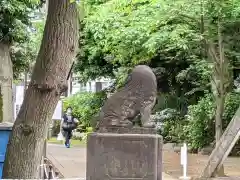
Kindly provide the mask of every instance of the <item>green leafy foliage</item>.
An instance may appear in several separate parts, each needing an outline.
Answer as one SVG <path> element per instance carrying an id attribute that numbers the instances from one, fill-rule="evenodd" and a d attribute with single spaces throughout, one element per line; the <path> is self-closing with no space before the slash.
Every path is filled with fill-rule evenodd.
<path id="1" fill-rule="evenodd" d="M 61 121 L 59 120 L 55 120 L 52 128 L 52 136 L 57 136 L 59 134 L 60 130 Z"/>
<path id="2" fill-rule="evenodd" d="M 174 77 L 180 75 L 190 75 L 185 73 L 191 70 L 196 70 L 199 63 L 203 64 L 207 61 L 202 62 L 200 61 L 205 58 L 201 52 L 203 37 L 210 38 L 217 35 L 210 31 L 216 32 L 216 16 L 221 9 L 221 16 L 225 17 L 224 22 L 235 22 L 239 16 L 237 1 L 227 1 L 223 3 L 217 3 L 217 7 L 213 7 L 213 2 L 201 1 L 180 0 L 175 2 L 158 0 L 141 0 L 129 1 L 125 0 L 121 1 L 112 0 L 94 1 L 84 1 L 85 17 L 82 22 L 81 36 L 81 40 L 80 44 L 81 50 L 78 55 L 78 61 L 75 70 L 81 73 L 83 80 L 104 76 L 117 77 L 113 74 L 120 68 L 130 68 L 137 64 L 149 64 L 153 67 L 163 67 L 167 69 L 164 75 L 168 73 Z M 206 26 L 206 33 L 202 34 L 200 30 L 201 26 L 200 17 L 203 12 L 205 17 L 203 26 Z M 200 91 L 207 88 L 205 87 L 198 88 L 196 84 L 192 84 L 193 88 L 190 92 Z M 224 36 L 228 39 L 235 36 L 228 31 L 226 26 Z M 228 52 L 232 51 L 233 45 L 229 46 L 233 40 L 227 43 Z M 211 69 L 207 68 L 204 73 L 208 75 Z M 173 82 L 169 82 L 171 87 Z M 208 67 L 212 66 L 208 63 Z M 209 84 L 205 82 L 201 84 Z"/>
<path id="3" fill-rule="evenodd" d="M 178 143 L 187 142 L 193 150 L 198 150 L 198 149 L 208 145 L 214 141 L 215 133 L 215 106 L 214 99 L 212 94 L 206 94 L 205 97 L 201 98 L 197 104 L 188 106 L 188 114 L 184 117 L 179 114 L 179 110 L 166 108 L 168 106 L 166 103 L 165 107 L 160 106 L 163 110 L 155 112 L 157 117 L 158 115 L 157 121 L 161 122 L 162 126 L 160 132 L 163 137 L 165 142 L 173 142 Z M 223 117 L 223 128 L 225 129 L 233 117 L 240 104 L 240 94 L 235 92 L 227 94 L 226 98 L 225 109 Z M 167 103 L 169 101 L 164 101 Z"/>
<path id="4" fill-rule="evenodd" d="M 166 13 L 170 10 L 171 5 L 169 5 L 163 1 L 149 1 L 145 0 L 129 1 L 125 0 L 121 1 L 116 1 L 112 0 L 100 5 L 93 12 L 89 11 L 83 22 L 83 27 L 82 31 L 84 40 L 82 43 L 83 50 L 79 55 L 79 64 L 76 69 L 81 72 L 87 77 L 96 76 L 95 73 L 101 75 L 112 75 L 112 71 L 114 71 L 119 67 L 132 67 L 137 64 L 142 63 L 150 63 L 151 59 L 161 54 L 162 61 L 181 61 L 182 51 L 189 52 L 190 44 L 193 42 L 199 41 L 199 37 L 197 37 L 187 24 L 183 24 L 179 23 L 173 24 L 172 21 L 174 15 Z M 101 67 L 101 74 L 97 70 L 100 65 Z M 173 52 L 179 49 L 179 52 L 175 53 Z M 192 57 L 188 56 L 190 61 Z"/>
<path id="5" fill-rule="evenodd" d="M 158 123 L 160 123 L 159 132 L 163 137 L 165 143 L 166 142 L 170 142 L 179 143 L 183 141 L 185 136 L 184 135 L 182 130 L 184 126 L 186 123 L 185 119 L 183 118 L 177 110 L 169 108 L 167 108 L 160 111 L 156 112 L 154 116 L 154 120 Z"/>
<path id="6" fill-rule="evenodd" d="M 67 98 L 63 100 L 64 104 L 64 109 L 65 111 L 68 106 L 72 107 L 73 113 L 73 114 L 80 122 L 80 127 L 91 127 L 91 121 L 94 117 L 100 110 L 101 106 L 103 105 L 103 101 L 106 99 L 106 95 L 105 92 L 91 93 L 86 92 L 82 93 L 78 93 Z"/>
<path id="7" fill-rule="evenodd" d="M 234 0 L 216 1 L 202 0 L 204 1 L 190 0 L 167 1 L 161 0 L 136 0 L 132 1 L 124 0 L 120 1 L 114 0 L 88 0 L 83 2 L 84 8 L 84 16 L 81 22 L 81 27 L 80 50 L 78 54 L 75 69 L 81 76 L 82 80 L 94 79 L 100 76 L 110 77 L 116 79 L 116 84 L 115 88 L 121 87 L 124 83 L 130 69 L 137 64 L 147 64 L 152 67 L 157 77 L 159 95 L 158 102 L 153 111 L 159 113 L 169 108 L 177 112 L 169 119 L 164 122 L 165 131 L 163 131 L 165 140 L 170 140 L 178 142 L 184 139 L 190 142 L 191 146 L 196 149 L 201 147 L 212 141 L 214 136 L 214 128 L 215 104 L 211 94 L 211 78 L 213 75 L 215 62 L 208 55 L 209 48 L 207 43 L 212 42 L 217 50 L 218 32 L 217 22 L 220 20 L 222 32 L 226 58 L 230 63 L 226 69 L 232 74 L 235 80 L 239 75 L 239 39 L 240 1 Z M 233 97 L 229 94 L 226 99 L 226 104 L 230 103 L 232 105 L 226 105 L 226 109 L 224 113 L 224 128 L 231 118 L 233 114 L 229 113 L 235 101 L 229 97 Z M 234 87 L 230 84 L 230 93 Z M 187 114 L 187 118 L 183 117 Z"/>
<path id="8" fill-rule="evenodd" d="M 8 0 L 6 1 L 4 0 L 0 2 L 0 11 L 1 15 L 0 22 L 0 42 L 11 45 L 11 58 L 13 63 L 13 67 L 14 79 L 18 78 L 21 72 L 28 71 L 29 67 L 36 58 L 40 44 L 42 34 L 44 25 L 44 20 L 32 23 L 32 21 L 38 19 L 37 14 L 39 14 L 37 8 L 39 8 L 39 0 L 23 0 L 25 1 L 17 0 Z M 39 24 L 43 24 L 41 28 Z"/>
<path id="9" fill-rule="evenodd" d="M 215 107 L 212 96 L 210 94 L 200 100 L 197 105 L 193 105 L 188 107 L 189 108 L 189 112 L 186 116 L 188 121 L 189 121 L 188 125 L 184 127 L 184 132 L 187 134 L 186 139 L 192 148 L 197 149 L 206 145 L 210 144 L 214 139 L 214 119 Z"/>
<path id="10" fill-rule="evenodd" d="M 1 28 L 0 35 L 0 41 L 9 44 L 13 42 L 17 42 L 21 43 L 25 41 L 28 37 L 29 29 L 29 25 L 31 24 L 30 13 L 31 15 L 33 9 L 37 8 L 38 2 L 39 4 L 38 0 L 23 0 L 25 1 L 19 0 L 2 0 L 0 3 L 1 14 L 0 23 L 0 30 Z"/>
<path id="11" fill-rule="evenodd" d="M 185 135 L 183 131 L 181 130 L 183 129 L 186 122 L 183 117 L 175 116 L 173 118 L 169 119 L 163 123 L 162 130 L 161 132 L 160 130 L 161 135 L 163 136 L 164 142 L 179 143 L 181 143 L 185 141 Z"/>
<path id="12" fill-rule="evenodd" d="M 41 20 L 33 23 L 32 26 L 32 30 L 28 35 L 28 39 L 24 40 L 26 41 L 22 43 L 15 42 L 12 47 L 11 50 L 11 59 L 13 63 L 13 66 L 14 78 L 18 78 L 20 74 L 20 73 L 25 72 L 25 71 L 30 72 L 37 57 L 40 46 L 44 28 L 45 20 L 43 19 Z"/>
<path id="13" fill-rule="evenodd" d="M 240 103 L 240 92 L 231 92 L 233 93 L 229 93 L 226 97 L 225 106 L 225 110 L 223 116 L 223 127 L 226 128 L 230 121 L 234 116 L 236 112 L 239 107 Z"/>
<path id="14" fill-rule="evenodd" d="M 184 134 L 186 134 L 185 138 L 193 149 L 198 149 L 210 144 L 210 143 L 214 141 L 214 134 L 215 124 L 214 126 L 215 106 L 214 99 L 211 95 L 207 95 L 199 101 L 197 105 L 195 105 L 189 106 L 189 110 L 187 115 L 186 116 L 187 121 L 188 119 L 188 123 L 184 128 Z M 238 93 L 229 93 L 226 98 L 225 105 L 225 109 L 223 119 L 223 123 L 224 127 L 223 128 L 225 129 L 230 121 L 233 117 L 240 104 L 240 94 Z"/>

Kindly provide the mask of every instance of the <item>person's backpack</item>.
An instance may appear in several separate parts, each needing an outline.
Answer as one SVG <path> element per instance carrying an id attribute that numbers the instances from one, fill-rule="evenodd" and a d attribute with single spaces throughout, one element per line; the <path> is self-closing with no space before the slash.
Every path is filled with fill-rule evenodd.
<path id="1" fill-rule="evenodd" d="M 74 122 L 74 118 L 72 115 L 71 118 L 72 118 L 70 122 L 69 123 L 68 118 L 66 114 L 64 114 L 63 119 L 62 129 L 66 131 L 70 131 L 76 128 L 77 126 L 78 125 Z"/>

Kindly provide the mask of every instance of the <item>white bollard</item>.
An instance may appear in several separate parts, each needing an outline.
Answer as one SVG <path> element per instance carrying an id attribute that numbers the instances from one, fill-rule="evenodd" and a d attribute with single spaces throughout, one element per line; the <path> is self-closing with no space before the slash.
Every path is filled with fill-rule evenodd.
<path id="1" fill-rule="evenodd" d="M 191 178 L 187 176 L 187 146 L 185 142 L 182 148 L 181 146 L 181 164 L 183 167 L 183 176 L 180 177 L 180 179 L 185 180 L 190 180 Z"/>

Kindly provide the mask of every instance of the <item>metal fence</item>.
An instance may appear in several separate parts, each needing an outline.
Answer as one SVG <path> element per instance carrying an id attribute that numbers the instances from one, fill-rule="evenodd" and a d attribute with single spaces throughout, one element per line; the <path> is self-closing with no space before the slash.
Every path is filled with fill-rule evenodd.
<path id="1" fill-rule="evenodd" d="M 43 162 L 40 166 L 40 179 L 59 179 L 64 178 L 62 174 L 57 170 L 51 162 L 52 161 L 50 161 L 46 158 L 44 158 Z"/>
<path id="2" fill-rule="evenodd" d="M 42 159 L 42 160 L 39 170 L 39 178 L 42 179 L 61 179 L 65 177 L 59 172 L 59 171 L 52 163 L 47 157 L 47 139 L 44 144 Z"/>

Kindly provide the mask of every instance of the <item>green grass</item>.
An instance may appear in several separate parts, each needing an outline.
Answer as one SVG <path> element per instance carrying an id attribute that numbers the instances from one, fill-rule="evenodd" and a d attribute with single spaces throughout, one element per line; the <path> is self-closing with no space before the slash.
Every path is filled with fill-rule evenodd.
<path id="1" fill-rule="evenodd" d="M 71 139 L 71 145 L 76 146 L 84 146 L 87 144 L 83 141 L 73 139 Z M 48 143 L 57 144 L 64 144 L 64 141 L 58 141 L 56 137 L 53 137 L 49 139 L 48 142 Z"/>

